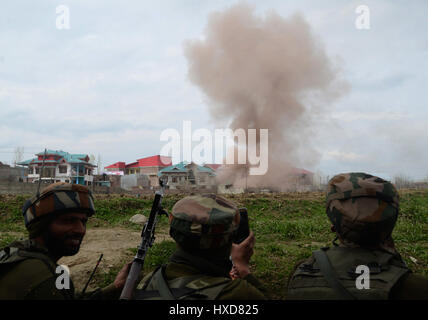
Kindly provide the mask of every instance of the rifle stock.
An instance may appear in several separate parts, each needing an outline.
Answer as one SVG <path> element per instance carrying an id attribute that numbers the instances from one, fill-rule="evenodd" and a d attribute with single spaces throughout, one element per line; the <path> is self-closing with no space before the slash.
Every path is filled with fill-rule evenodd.
<path id="1" fill-rule="evenodd" d="M 143 265 L 139 263 L 135 263 L 133 262 L 131 266 L 130 271 L 123 289 L 120 298 L 122 300 L 128 300 L 132 299 L 135 288 L 137 284 L 139 274 L 140 274 Z"/>

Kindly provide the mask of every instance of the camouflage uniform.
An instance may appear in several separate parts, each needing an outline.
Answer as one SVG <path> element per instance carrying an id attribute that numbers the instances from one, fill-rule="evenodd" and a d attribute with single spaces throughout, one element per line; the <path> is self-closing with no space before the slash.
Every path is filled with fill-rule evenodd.
<path id="1" fill-rule="evenodd" d="M 177 202 L 173 208 L 170 217 L 170 234 L 178 244 L 178 250 L 170 257 L 170 262 L 145 277 L 139 287 L 143 290 L 137 290 L 135 298 L 140 299 L 201 299 L 216 300 L 245 299 L 266 299 L 266 291 L 259 281 L 250 274 L 243 279 L 230 280 L 229 273 L 232 266 L 229 258 L 233 233 L 239 225 L 239 214 L 236 206 L 221 196 L 211 195 L 187 197 Z"/>
<path id="2" fill-rule="evenodd" d="M 394 185 L 380 178 L 363 173 L 347 173 L 338 175 L 329 180 L 326 202 L 326 212 L 335 229 L 337 236 L 340 240 L 340 245 L 335 244 L 333 248 L 323 248 L 313 253 L 312 257 L 298 264 L 289 280 L 287 299 L 293 299 L 402 299 L 411 297 L 413 299 L 428 299 L 428 280 L 423 277 L 412 274 L 395 248 L 391 235 L 399 213 L 399 195 Z M 356 267 L 360 265 L 369 266 L 370 276 L 370 289 L 356 289 Z"/>
<path id="3" fill-rule="evenodd" d="M 57 278 L 62 272 L 56 273 L 57 264 L 56 260 L 46 248 L 35 241 L 34 238 L 41 234 L 58 215 L 69 212 L 86 213 L 89 217 L 95 212 L 92 195 L 88 189 L 84 186 L 61 183 L 55 183 L 44 189 L 39 197 L 33 197 L 24 204 L 23 213 L 26 227 L 31 239 L 20 241 L 15 241 L 0 251 L 0 299 L 75 299 L 74 287 L 70 278 L 70 289 L 58 290 L 55 284 Z M 113 284 L 108 287 L 85 295 L 86 298 L 118 298 L 120 294 Z"/>

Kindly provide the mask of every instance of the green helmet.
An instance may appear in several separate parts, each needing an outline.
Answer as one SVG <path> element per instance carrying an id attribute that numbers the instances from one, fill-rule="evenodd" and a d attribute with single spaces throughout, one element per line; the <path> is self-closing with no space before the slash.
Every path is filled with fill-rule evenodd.
<path id="1" fill-rule="evenodd" d="M 35 196 L 28 200 L 26 202 L 23 207 L 23 214 L 26 228 L 28 229 L 31 238 L 32 238 L 40 234 L 44 229 L 58 214 L 70 212 L 80 212 L 85 213 L 89 216 L 93 215 L 95 211 L 92 193 L 90 191 L 87 187 L 81 185 L 59 182 L 50 185 L 43 189 L 39 197 Z"/>
<path id="2" fill-rule="evenodd" d="M 399 195 L 394 185 L 384 179 L 364 173 L 344 173 L 335 176 L 329 181 L 326 200 L 326 211 L 329 218 L 341 239 L 359 245 L 374 245 L 379 244 L 390 238 L 398 216 L 399 210 Z"/>
<path id="3" fill-rule="evenodd" d="M 222 197 L 214 194 L 208 194 L 206 195 L 189 196 L 182 199 L 175 204 L 170 215 L 170 235 L 178 244 L 185 248 L 192 249 L 217 249 L 231 244 L 232 240 L 232 235 L 239 225 L 239 213 L 238 209 L 234 204 Z"/>

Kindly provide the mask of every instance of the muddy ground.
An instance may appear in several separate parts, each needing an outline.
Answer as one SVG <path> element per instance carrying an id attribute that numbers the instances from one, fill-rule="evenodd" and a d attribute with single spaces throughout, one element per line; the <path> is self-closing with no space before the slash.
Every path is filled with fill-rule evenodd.
<path id="1" fill-rule="evenodd" d="M 70 274 L 77 292 L 82 290 L 97 262 L 101 254 L 104 254 L 101 262 L 97 269 L 97 273 L 107 272 L 114 266 L 125 263 L 132 260 L 134 254 L 128 249 L 136 248 L 141 241 L 141 232 L 133 231 L 124 228 L 114 227 L 109 228 L 94 228 L 88 229 L 82 243 L 79 251 L 77 255 L 61 258 L 57 263 L 68 266 L 70 270 Z M 161 234 L 157 233 L 155 243 L 157 243 L 166 239 L 172 239 L 166 234 Z M 96 289 L 90 285 L 87 290 Z"/>

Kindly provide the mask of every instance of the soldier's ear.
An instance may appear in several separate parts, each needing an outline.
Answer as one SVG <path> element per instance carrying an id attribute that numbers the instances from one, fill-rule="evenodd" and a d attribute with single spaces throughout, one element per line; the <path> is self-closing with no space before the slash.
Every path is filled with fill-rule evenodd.
<path id="1" fill-rule="evenodd" d="M 331 231 L 334 233 L 336 233 L 336 229 L 334 225 L 331 225 Z"/>

